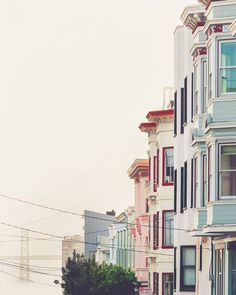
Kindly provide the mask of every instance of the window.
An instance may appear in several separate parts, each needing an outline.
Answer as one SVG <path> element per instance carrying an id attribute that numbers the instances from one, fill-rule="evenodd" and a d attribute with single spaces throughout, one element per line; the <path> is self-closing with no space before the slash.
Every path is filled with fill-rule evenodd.
<path id="1" fill-rule="evenodd" d="M 220 67 L 219 71 L 220 81 L 220 92 L 221 94 L 234 93 L 236 92 L 236 42 L 234 41 L 228 41 L 226 42 L 224 41 L 220 42 L 220 59 L 219 63 Z"/>
<path id="2" fill-rule="evenodd" d="M 212 98 L 213 90 L 212 72 L 212 46 L 209 46 L 208 51 L 208 98 L 210 99 Z"/>
<path id="3" fill-rule="evenodd" d="M 159 293 L 159 274 L 155 272 L 153 274 L 153 294 L 158 295 Z"/>
<path id="4" fill-rule="evenodd" d="M 174 151 L 173 147 L 169 147 L 171 148 L 164 148 L 163 151 L 163 185 L 173 185 L 174 177 Z"/>
<path id="5" fill-rule="evenodd" d="M 202 66 L 203 80 L 202 78 L 203 82 L 203 92 L 202 109 L 202 113 L 205 113 L 206 112 L 206 108 L 207 94 L 207 62 L 205 61 L 203 61 Z"/>
<path id="6" fill-rule="evenodd" d="M 224 249 L 219 249 L 217 250 L 216 251 L 215 259 L 216 261 L 216 295 L 224 295 Z"/>
<path id="7" fill-rule="evenodd" d="M 154 250 L 158 249 L 159 243 L 159 212 L 156 213 L 158 214 L 154 214 L 153 217 L 153 248 Z"/>
<path id="8" fill-rule="evenodd" d="M 208 150 L 208 202 L 210 202 L 212 198 L 211 199 L 212 183 L 212 159 L 211 161 L 212 157 L 212 147 L 209 147 Z"/>
<path id="9" fill-rule="evenodd" d="M 220 145 L 220 169 L 219 173 L 220 183 L 220 197 L 224 198 L 225 197 L 235 197 L 236 195 L 236 145 Z"/>
<path id="10" fill-rule="evenodd" d="M 162 286 L 163 290 L 162 294 L 165 295 L 173 295 L 173 273 L 163 273 L 162 276 Z"/>
<path id="11" fill-rule="evenodd" d="M 203 248 L 202 244 L 200 244 L 199 249 L 199 271 L 202 271 L 202 264 L 203 260 L 202 262 L 203 258 Z"/>
<path id="12" fill-rule="evenodd" d="M 172 248 L 173 246 L 173 211 L 163 211 L 163 216 L 162 223 L 163 221 L 162 228 L 162 242 L 163 248 Z"/>
<path id="13" fill-rule="evenodd" d="M 203 189 L 202 200 L 201 204 L 203 207 L 206 206 L 207 200 L 207 178 L 208 174 L 207 171 L 207 156 L 205 155 L 203 155 L 203 168 L 202 179 Z"/>
<path id="14" fill-rule="evenodd" d="M 194 159 L 194 207 L 198 206 L 197 205 L 198 191 L 199 187 L 198 182 L 198 157 L 197 157 L 195 158 Z"/>
<path id="15" fill-rule="evenodd" d="M 180 291 L 195 291 L 196 275 L 196 247 L 194 246 L 182 246 L 181 249 L 181 256 L 180 260 L 181 264 L 180 269 Z"/>

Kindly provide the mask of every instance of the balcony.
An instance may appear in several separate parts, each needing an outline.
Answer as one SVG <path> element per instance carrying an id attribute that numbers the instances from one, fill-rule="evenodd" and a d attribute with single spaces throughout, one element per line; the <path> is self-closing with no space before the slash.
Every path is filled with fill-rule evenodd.
<path id="1" fill-rule="evenodd" d="M 207 219 L 206 224 L 203 228 L 203 232 L 207 234 L 225 234 L 229 233 L 234 232 L 236 231 L 236 200 L 219 200 L 221 201 L 216 201 L 212 202 L 207 205 Z"/>

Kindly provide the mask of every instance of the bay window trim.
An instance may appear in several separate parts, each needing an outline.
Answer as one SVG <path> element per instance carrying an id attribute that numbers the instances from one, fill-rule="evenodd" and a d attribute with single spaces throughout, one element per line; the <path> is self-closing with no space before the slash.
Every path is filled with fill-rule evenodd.
<path id="1" fill-rule="evenodd" d="M 235 43 L 236 45 L 236 39 L 234 38 L 227 39 L 229 38 L 225 39 L 222 39 L 218 40 L 218 50 L 217 59 L 218 63 L 217 80 L 218 86 L 217 88 L 220 96 L 231 96 L 236 94 L 236 91 L 232 92 L 224 92 L 222 91 L 221 78 L 221 70 L 224 69 L 235 69 L 236 71 L 236 64 L 233 66 L 221 66 L 221 51 L 222 53 L 221 47 L 222 49 L 221 44 L 224 43 Z"/>

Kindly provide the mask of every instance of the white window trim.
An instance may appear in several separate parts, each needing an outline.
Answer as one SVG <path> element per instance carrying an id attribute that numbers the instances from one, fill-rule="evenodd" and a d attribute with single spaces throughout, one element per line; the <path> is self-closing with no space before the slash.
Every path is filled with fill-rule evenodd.
<path id="1" fill-rule="evenodd" d="M 235 92 L 222 92 L 221 85 L 221 70 L 224 69 L 236 69 L 236 65 L 234 66 L 227 66 L 221 67 L 221 44 L 224 43 L 236 43 L 236 39 L 222 39 L 218 41 L 218 69 L 217 73 L 218 77 L 217 76 L 218 88 L 217 86 L 218 90 L 220 96 L 231 96 L 236 94 L 236 90 Z"/>
<path id="2" fill-rule="evenodd" d="M 219 200 L 224 199 L 236 199 L 236 195 L 234 196 L 221 196 L 221 152 L 222 146 L 236 146 L 236 143 L 219 143 L 219 147 L 218 160 L 218 181 L 219 185 L 218 188 L 219 186 L 218 196 Z M 233 170 L 228 170 L 231 171 Z"/>

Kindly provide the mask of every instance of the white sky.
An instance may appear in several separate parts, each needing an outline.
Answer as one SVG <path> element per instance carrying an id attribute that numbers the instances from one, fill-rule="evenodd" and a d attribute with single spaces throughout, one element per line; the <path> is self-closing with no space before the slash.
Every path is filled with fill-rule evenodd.
<path id="1" fill-rule="evenodd" d="M 173 84 L 173 31 L 180 22 L 180 15 L 185 5 L 197 2 L 193 0 L 66 0 L 0 0 L 0 34 L 1 38 L 0 57 L 0 193 L 61 208 L 68 209 L 76 205 L 74 211 L 83 212 L 84 208 L 104 212 L 113 208 L 119 213 L 133 203 L 133 183 L 129 179 L 126 171 L 135 158 L 146 157 L 147 137 L 138 130 L 138 125 L 144 120 L 147 112 L 161 107 L 163 88 Z M 19 225 L 28 223 L 54 213 L 15 203 L 1 199 L 0 220 Z M 67 234 L 81 232 L 82 221 L 77 217 L 73 218 L 63 215 L 58 216 L 27 226 L 34 229 L 61 234 Z"/>

